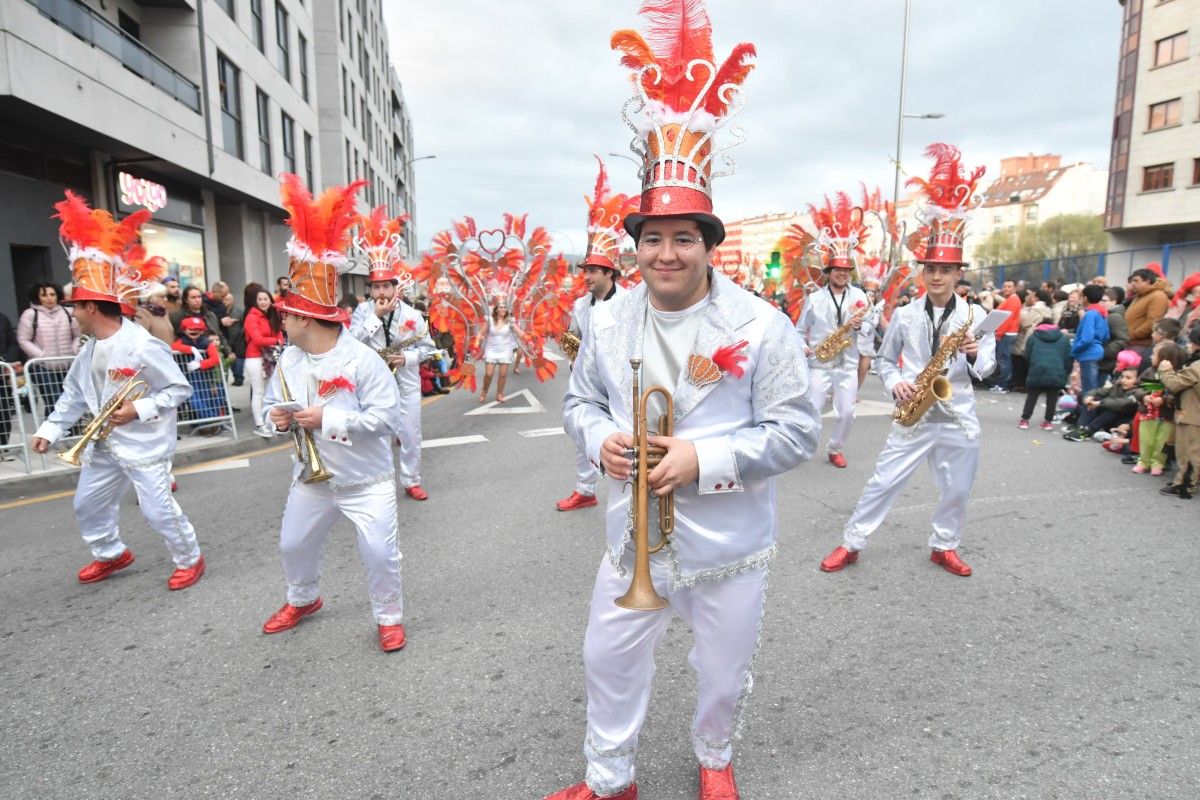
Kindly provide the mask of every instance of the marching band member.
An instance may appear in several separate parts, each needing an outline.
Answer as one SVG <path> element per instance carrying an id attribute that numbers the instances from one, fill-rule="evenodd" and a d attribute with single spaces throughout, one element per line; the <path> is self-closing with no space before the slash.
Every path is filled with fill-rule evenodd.
<path id="1" fill-rule="evenodd" d="M 899 405 L 909 403 L 923 390 L 916 383 L 941 346 L 942 339 L 965 327 L 966 335 L 957 353 L 947 354 L 947 377 L 954 393 L 948 401 L 937 401 L 912 428 L 895 423 L 875 468 L 843 532 L 844 542 L 820 563 L 822 571 L 835 572 L 856 561 L 869 536 L 880 526 L 909 478 L 923 461 L 928 463 L 940 496 L 932 518 L 931 561 L 957 576 L 970 576 L 971 568 L 958 556 L 970 493 L 978 464 L 980 427 L 976 414 L 972 380 L 985 378 L 995 367 L 995 340 L 990 335 L 977 342 L 973 329 L 984 319 L 981 311 L 955 295 L 955 283 L 962 277 L 965 224 L 975 203 L 974 192 L 983 168 L 964 174 L 958 149 L 947 144 L 932 144 L 925 152 L 937 162 L 929 181 L 913 178 L 927 196 L 925 217 L 929 222 L 928 242 L 916 249 L 927 295 L 895 310 L 879 352 L 876 368 L 888 392 Z"/>
<path id="2" fill-rule="evenodd" d="M 715 247 L 724 239 L 724 224 L 712 213 L 709 148 L 713 134 L 741 104 L 739 84 L 750 71 L 753 45 L 740 44 L 725 65 L 734 86 L 702 93 L 716 66 L 688 68 L 687 57 L 712 60 L 711 31 L 703 4 L 696 3 L 691 13 L 661 12 L 653 27 L 673 34 L 653 37 L 651 47 L 634 31 L 617 31 L 612 45 L 626 54 L 622 63 L 635 69 L 649 100 L 636 116 L 646 154 L 639 212 L 625 217 L 624 227 L 635 241 L 643 284 L 593 309 L 563 405 L 567 429 L 611 482 L 606 520 L 607 546 L 596 576 L 583 652 L 587 697 L 586 780 L 551 795 L 551 800 L 592 800 L 599 797 L 636 798 L 635 761 L 639 731 L 649 705 L 655 649 L 676 614 L 690 624 L 695 638 L 690 660 L 698 674 L 698 702 L 691 730 L 702 800 L 736 799 L 731 747 L 748 694 L 765 598 L 768 564 L 776 549 L 774 477 L 813 456 L 821 423 L 807 396 L 808 372 L 794 326 L 777 308 L 743 290 L 710 266 Z M 634 419 L 632 359 L 641 359 L 644 386 L 663 386 L 675 395 L 667 409 L 654 394 L 649 421 L 668 411 L 674 422 L 673 434 L 648 439 L 664 457 L 647 475 L 651 495 L 674 494 L 674 532 L 661 551 L 650 557 L 650 579 L 667 606 L 657 611 L 630 610 L 614 604 L 631 584 L 630 495 L 619 488 L 631 475 Z M 705 121 L 697 124 L 689 108 L 704 103 Z M 688 147 L 657 149 L 680 136 Z"/>
<path id="3" fill-rule="evenodd" d="M 347 231 L 354 224 L 354 196 L 366 181 L 328 189 L 316 202 L 295 175 L 283 175 L 282 198 L 294 233 L 288 245 L 290 285 L 279 306 L 290 345 L 279 359 L 264 396 L 264 420 L 279 434 L 293 433 L 301 456 L 296 464 L 281 525 L 280 548 L 287 585 L 287 602 L 267 620 L 262 629 L 267 635 L 290 629 L 323 606 L 319 586 L 321 552 L 326 538 L 339 517 L 346 517 L 355 527 L 382 651 L 395 651 L 405 646 L 401 569 L 391 442 L 399 423 L 400 396 L 396 380 L 379 355 L 343 329 L 348 315 L 336 305 L 337 274 L 350 266 L 345 252 L 349 244 Z"/>
<path id="4" fill-rule="evenodd" d="M 145 211 L 135 212 L 117 224 L 106 211 L 90 209 L 82 198 L 67 190 L 65 201 L 56 204 L 63 240 L 68 243 L 74 283 L 72 301 L 81 332 L 90 337 L 70 367 L 54 410 L 34 434 L 33 450 L 43 454 L 87 412 L 96 417 L 111 407 L 111 434 L 96 436 L 86 448 L 74 503 L 76 518 L 95 559 L 77 574 L 81 583 L 98 582 L 133 563 L 134 555 L 121 539 L 118 524 L 120 500 L 132 484 L 142 513 L 148 523 L 163 539 L 175 565 L 167 587 L 175 591 L 196 584 L 206 569 L 193 526 L 172 497 L 171 462 L 176 443 L 177 407 L 189 398 L 192 391 L 165 343 L 122 315 L 123 300 L 130 301 L 122 283 L 131 279 L 122 255 L 150 214 Z"/>
<path id="5" fill-rule="evenodd" d="M 581 273 L 589 291 L 574 302 L 568 331 L 581 342 L 588 327 L 593 308 L 625 292 L 616 281 L 621 277 L 620 252 L 625 235 L 620 222 L 638 208 L 638 197 L 612 193 L 603 161 L 596 155 L 600 167 L 593 198 L 586 198 L 588 206 L 588 246 Z M 570 496 L 555 503 L 558 511 L 569 511 L 592 507 L 598 504 L 595 494 L 598 473 L 582 447 L 575 444 L 577 485 Z"/>
<path id="6" fill-rule="evenodd" d="M 403 300 L 399 291 L 400 279 L 395 270 L 400 265 L 401 230 L 405 217 L 386 220 L 384 206 L 379 206 L 367 217 L 360 217 L 359 232 L 354 241 L 355 248 L 370 261 L 369 283 L 370 299 L 358 305 L 351 318 L 350 334 L 380 354 L 394 373 L 401 397 L 400 426 L 397 433 L 400 443 L 400 481 L 408 497 L 420 501 L 428 500 L 428 494 L 420 485 L 421 439 L 421 388 L 420 365 L 437 351 L 422 314 Z"/>
<path id="7" fill-rule="evenodd" d="M 808 296 L 797 324 L 797 329 L 804 344 L 810 370 L 810 400 L 819 412 L 832 392 L 835 424 L 827 446 L 828 461 L 838 468 L 846 468 L 847 462 L 842 451 L 852 427 L 859 386 L 858 372 L 860 344 L 866 346 L 873 337 L 873 330 L 863 324 L 871 309 L 865 291 L 849 284 L 854 267 L 853 254 L 860 246 L 867 233 L 861 208 L 851 206 L 849 197 L 844 193 L 838 193 L 836 206 L 827 199 L 824 208 L 808 207 L 818 231 L 817 245 L 828 285 Z"/>

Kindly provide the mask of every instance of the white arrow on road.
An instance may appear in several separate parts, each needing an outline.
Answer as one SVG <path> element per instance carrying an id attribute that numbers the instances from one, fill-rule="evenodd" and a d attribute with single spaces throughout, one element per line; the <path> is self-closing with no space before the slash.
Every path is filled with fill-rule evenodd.
<path id="1" fill-rule="evenodd" d="M 464 436 L 424 440 L 422 443 L 422 449 L 487 442 L 487 438 L 481 435 L 468 435 Z"/>
<path id="2" fill-rule="evenodd" d="M 560 435 L 565 434 L 564 427 L 559 427 L 535 429 L 524 431 L 520 431 L 519 435 L 529 438 L 549 436 Z"/>
<path id="3" fill-rule="evenodd" d="M 529 389 L 523 389 L 518 392 L 507 397 L 505 403 L 501 404 L 497 401 L 491 402 L 465 413 L 466 416 L 490 414 L 517 414 L 540 413 L 545 411 L 543 406 L 532 393 Z M 528 402 L 529 406 L 514 406 L 512 401 L 523 396 Z"/>

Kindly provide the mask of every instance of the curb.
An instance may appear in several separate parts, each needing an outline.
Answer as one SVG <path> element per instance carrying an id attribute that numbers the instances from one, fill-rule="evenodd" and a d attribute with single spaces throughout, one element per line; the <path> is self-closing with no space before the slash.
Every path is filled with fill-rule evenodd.
<path id="1" fill-rule="evenodd" d="M 0 502 L 19 500 L 48 493 L 73 489 L 77 485 L 79 470 L 44 474 L 21 475 L 0 482 Z M 176 452 L 173 467 L 182 467 L 211 460 L 251 453 L 270 448 L 288 440 L 277 437 L 266 439 L 253 435 L 229 441 L 220 441 L 204 446 Z"/>

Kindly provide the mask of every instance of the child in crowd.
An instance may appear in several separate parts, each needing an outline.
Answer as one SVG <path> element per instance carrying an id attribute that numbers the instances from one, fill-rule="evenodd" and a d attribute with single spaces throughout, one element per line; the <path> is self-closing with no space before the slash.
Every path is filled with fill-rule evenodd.
<path id="1" fill-rule="evenodd" d="M 1052 419 L 1063 388 L 1068 382 L 1072 366 L 1071 343 L 1061 330 L 1052 323 L 1047 322 L 1037 326 L 1025 343 L 1025 356 L 1028 367 L 1025 384 L 1027 392 L 1021 419 L 1017 426 L 1021 429 L 1028 429 L 1030 419 L 1036 406 L 1039 395 L 1044 392 L 1046 399 L 1044 419 L 1040 426 L 1043 430 L 1053 430 Z"/>
<path id="2" fill-rule="evenodd" d="M 1064 434 L 1064 438 L 1071 441 L 1081 442 L 1093 437 L 1097 432 L 1106 430 L 1124 422 L 1130 422 L 1137 408 L 1140 397 L 1138 386 L 1138 371 L 1134 368 L 1124 369 L 1117 381 L 1112 385 L 1099 388 L 1084 396 L 1083 403 L 1084 407 L 1080 414 L 1078 424 Z"/>
<path id="3" fill-rule="evenodd" d="M 1178 364 L 1165 357 L 1159 358 L 1159 377 L 1166 389 L 1173 393 L 1176 399 L 1176 433 L 1175 446 L 1178 471 L 1172 483 L 1160 490 L 1164 494 L 1175 495 L 1183 499 L 1190 499 L 1197 490 L 1197 485 L 1200 481 L 1200 328 L 1193 327 L 1189 334 L 1189 354 L 1185 364 Z"/>
<path id="4" fill-rule="evenodd" d="M 194 390 L 187 404 L 190 414 L 185 414 L 182 422 L 215 418 L 224 414 L 223 401 L 223 385 L 214 371 L 221 358 L 218 339 L 208 333 L 206 320 L 198 315 L 184 318 L 180 323 L 181 336 L 172 343 L 171 350 L 188 358 L 183 364 L 186 370 L 184 374 Z"/>
<path id="5" fill-rule="evenodd" d="M 1174 428 L 1174 399 L 1157 377 L 1157 367 L 1163 359 L 1171 363 L 1184 363 L 1187 354 L 1176 345 L 1165 342 L 1155 346 L 1152 356 L 1152 365 L 1140 376 L 1142 397 L 1139 402 L 1138 418 L 1139 460 L 1132 470 L 1135 474 L 1143 474 L 1149 471 L 1152 476 L 1162 476 L 1166 462 L 1165 446 Z"/>
<path id="6" fill-rule="evenodd" d="M 1071 356 L 1079 363 L 1081 379 L 1081 393 L 1085 396 L 1102 384 L 1099 372 L 1099 363 L 1104 354 L 1104 345 L 1110 337 L 1107 319 L 1107 308 L 1101 304 L 1104 292 L 1103 288 L 1092 283 L 1082 288 L 1087 305 L 1076 330 L 1071 349 Z"/>

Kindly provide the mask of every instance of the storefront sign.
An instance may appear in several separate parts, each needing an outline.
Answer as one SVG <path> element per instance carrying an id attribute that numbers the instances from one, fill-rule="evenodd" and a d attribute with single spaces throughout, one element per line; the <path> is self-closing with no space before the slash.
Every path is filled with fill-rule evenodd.
<path id="1" fill-rule="evenodd" d="M 121 194 L 120 201 L 123 205 L 135 207 L 143 207 L 153 213 L 157 212 L 167 205 L 168 199 L 166 188 L 161 184 L 135 177 L 125 172 L 118 172 L 118 182 Z"/>

